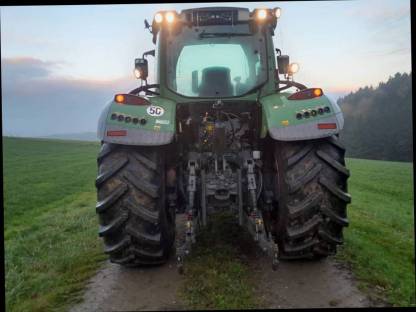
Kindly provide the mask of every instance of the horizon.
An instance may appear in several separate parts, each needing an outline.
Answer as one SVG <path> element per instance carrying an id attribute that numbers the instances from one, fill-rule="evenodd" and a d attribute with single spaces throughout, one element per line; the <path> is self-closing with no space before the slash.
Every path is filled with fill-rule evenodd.
<path id="1" fill-rule="evenodd" d="M 18 136 L 44 136 L 74 133 L 95 132 L 99 115 L 102 109 L 118 91 L 133 89 L 138 83 L 133 74 L 133 59 L 153 47 L 150 34 L 144 29 L 143 20 L 151 21 L 155 13 L 162 8 L 180 11 L 187 8 L 202 6 L 225 6 L 246 7 L 251 10 L 257 7 L 282 7 L 282 15 L 278 22 L 274 42 L 292 61 L 300 63 L 300 71 L 295 76 L 295 80 L 308 85 L 322 87 L 325 93 L 336 99 L 365 87 L 377 87 L 380 83 L 385 82 L 397 72 L 411 74 L 410 21 L 410 2 L 406 0 L 358 0 L 354 1 L 275 2 L 148 4 L 36 6 L 1 7 L 1 47 L 3 135 L 14 134 Z M 153 72 L 153 61 L 149 60 L 149 73 Z"/>

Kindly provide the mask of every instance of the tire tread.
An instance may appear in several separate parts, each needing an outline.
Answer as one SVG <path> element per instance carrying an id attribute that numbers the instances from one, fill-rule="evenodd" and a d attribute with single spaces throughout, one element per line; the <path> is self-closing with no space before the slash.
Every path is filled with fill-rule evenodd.
<path id="1" fill-rule="evenodd" d="M 171 222 L 167 218 L 167 209 L 164 192 L 164 171 L 163 154 L 160 147 L 140 147 L 119 145 L 103 143 L 97 158 L 97 163 L 99 167 L 99 173 L 96 180 L 97 194 L 96 211 L 98 215 L 99 223 L 98 235 L 104 240 L 104 252 L 109 255 L 110 261 L 128 267 L 143 265 L 153 265 L 165 263 L 170 255 L 174 240 L 174 217 Z"/>
<path id="2" fill-rule="evenodd" d="M 275 142 L 275 158 L 278 172 L 277 177 L 278 181 L 278 212 L 275 222 L 275 239 L 279 246 L 281 259 L 296 259 L 309 258 L 318 259 L 335 253 L 337 246 L 343 244 L 342 230 L 349 224 L 346 214 L 346 205 L 351 202 L 351 196 L 347 192 L 347 180 L 350 175 L 349 171 L 345 166 L 344 156 L 345 149 L 336 136 L 317 140 L 293 142 Z"/>

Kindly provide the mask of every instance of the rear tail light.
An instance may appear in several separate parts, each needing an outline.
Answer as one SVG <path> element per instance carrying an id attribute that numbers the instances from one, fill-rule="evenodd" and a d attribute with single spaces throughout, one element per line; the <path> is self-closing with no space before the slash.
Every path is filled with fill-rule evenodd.
<path id="1" fill-rule="evenodd" d="M 114 98 L 114 101 L 119 104 L 132 105 L 151 105 L 151 103 L 145 98 L 138 96 L 130 94 L 116 94 Z"/>
<path id="2" fill-rule="evenodd" d="M 288 97 L 288 100 L 300 100 L 309 99 L 322 96 L 323 94 L 323 92 L 321 88 L 311 88 L 303 90 L 302 90 L 298 92 L 294 93 Z"/>

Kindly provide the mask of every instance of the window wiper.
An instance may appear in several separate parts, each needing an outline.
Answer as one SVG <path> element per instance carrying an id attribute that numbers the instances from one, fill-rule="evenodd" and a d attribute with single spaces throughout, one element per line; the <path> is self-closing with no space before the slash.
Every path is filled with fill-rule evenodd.
<path id="1" fill-rule="evenodd" d="M 204 31 L 198 35 L 200 39 L 205 38 L 223 37 L 229 37 L 246 36 L 252 36 L 252 34 L 250 33 L 207 33 Z"/>

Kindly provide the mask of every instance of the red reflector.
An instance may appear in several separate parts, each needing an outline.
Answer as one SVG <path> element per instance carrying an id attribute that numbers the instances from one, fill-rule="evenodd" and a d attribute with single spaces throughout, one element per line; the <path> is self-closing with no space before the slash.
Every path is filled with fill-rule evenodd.
<path id="1" fill-rule="evenodd" d="M 336 129 L 337 127 L 336 123 L 318 123 L 317 125 L 318 129 Z"/>
<path id="2" fill-rule="evenodd" d="M 116 130 L 114 131 L 107 131 L 107 136 L 125 136 L 127 135 L 127 131 L 125 130 Z"/>
<path id="3" fill-rule="evenodd" d="M 143 97 L 130 94 L 116 94 L 114 98 L 114 101 L 119 104 L 136 105 L 151 105 L 151 104 L 148 100 L 148 99 Z"/>
<path id="4" fill-rule="evenodd" d="M 303 90 L 292 94 L 288 97 L 288 100 L 300 100 L 309 99 L 322 96 L 323 94 L 323 92 L 321 88 L 311 88 Z"/>

